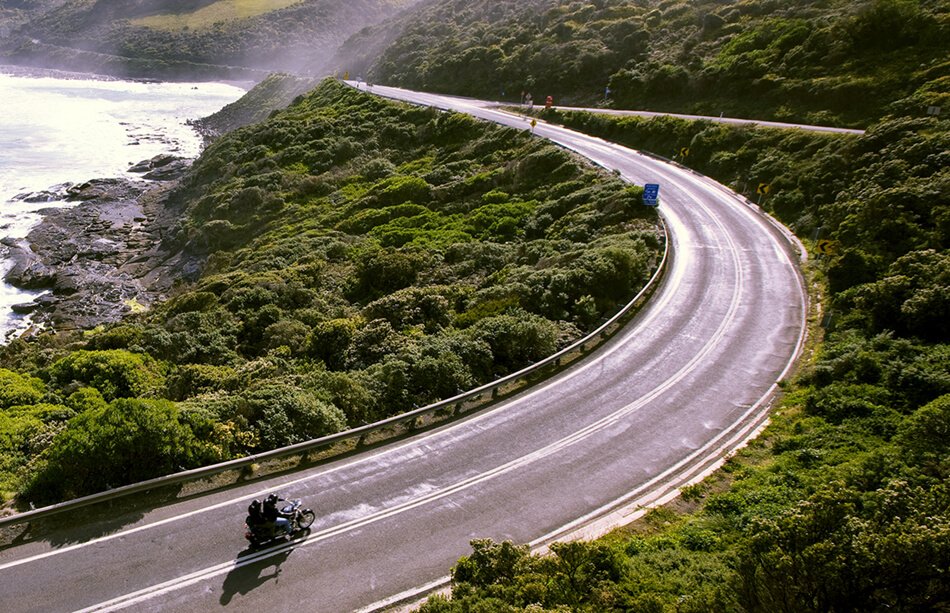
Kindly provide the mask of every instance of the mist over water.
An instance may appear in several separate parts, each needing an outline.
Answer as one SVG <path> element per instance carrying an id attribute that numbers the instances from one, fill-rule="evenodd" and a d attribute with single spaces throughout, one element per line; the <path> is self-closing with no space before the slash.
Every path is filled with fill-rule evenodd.
<path id="1" fill-rule="evenodd" d="M 23 76 L 0 68 L 0 238 L 24 238 L 40 219 L 37 211 L 53 206 L 70 206 L 61 201 L 47 202 L 26 202 L 17 196 L 44 191 L 59 192 L 64 183 L 81 183 L 94 178 L 133 177 L 126 170 L 133 164 L 162 153 L 169 153 L 190 158 L 199 155 L 203 139 L 185 122 L 211 114 L 240 97 L 245 91 L 233 86 L 215 83 L 151 83 L 73 78 Z M 21 329 L 30 323 L 24 317 L 11 313 L 11 305 L 30 301 L 40 292 L 24 292 L 0 281 L 0 343 L 11 330 Z M 11 267 L 7 248 L 0 244 L 0 280 Z"/>

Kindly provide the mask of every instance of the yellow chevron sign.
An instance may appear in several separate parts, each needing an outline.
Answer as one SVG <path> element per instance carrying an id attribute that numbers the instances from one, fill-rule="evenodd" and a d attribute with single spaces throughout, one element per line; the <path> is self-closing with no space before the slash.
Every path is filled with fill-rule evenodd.
<path id="1" fill-rule="evenodd" d="M 837 244 L 835 241 L 824 239 L 826 240 L 819 240 L 816 245 L 817 251 L 824 255 L 831 255 L 836 252 Z"/>

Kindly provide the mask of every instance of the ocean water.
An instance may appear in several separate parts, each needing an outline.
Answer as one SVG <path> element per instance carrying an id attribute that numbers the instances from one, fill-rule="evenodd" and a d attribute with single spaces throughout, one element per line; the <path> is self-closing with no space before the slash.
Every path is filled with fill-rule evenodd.
<path id="1" fill-rule="evenodd" d="M 235 86 L 217 83 L 152 83 L 78 78 L 74 75 L 40 76 L 25 75 L 0 66 L 0 238 L 21 239 L 40 221 L 39 210 L 53 206 L 71 206 L 59 200 L 27 203 L 22 194 L 42 192 L 61 192 L 65 183 L 80 183 L 94 178 L 141 177 L 127 172 L 131 165 L 162 153 L 171 153 L 185 157 L 197 157 L 202 145 L 201 137 L 185 122 L 209 115 L 240 97 L 245 91 Z M 30 301 L 41 292 L 23 292 L 1 281 L 11 265 L 6 247 L 0 245 L 0 341 L 30 325 L 29 318 L 12 313 L 11 306 Z"/>

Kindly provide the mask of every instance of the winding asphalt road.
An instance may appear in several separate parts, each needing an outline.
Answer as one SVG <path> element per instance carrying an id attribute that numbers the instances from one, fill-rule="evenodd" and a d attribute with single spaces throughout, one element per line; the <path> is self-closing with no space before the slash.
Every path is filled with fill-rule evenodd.
<path id="1" fill-rule="evenodd" d="M 803 337 L 806 300 L 791 239 L 746 202 L 710 180 L 618 146 L 541 123 L 534 130 L 637 183 L 661 183 L 661 211 L 672 235 L 674 256 L 663 285 L 633 323 L 590 356 L 539 387 L 462 421 L 305 472 L 127 516 L 118 516 L 0 551 L 0 608 L 7 612 L 272 610 L 341 611 L 376 608 L 395 595 L 438 583 L 473 538 L 487 537 L 541 545 L 571 535 L 595 533 L 632 517 L 638 506 L 658 499 L 714 466 L 723 454 L 744 443 L 766 420 L 769 400 L 797 357 Z M 244 552 L 242 521 L 248 501 L 272 490 L 303 499 L 319 513 L 310 535 L 257 553 Z M 376 87 L 375 93 L 458 110 L 530 130 L 525 119 L 465 101 Z"/>

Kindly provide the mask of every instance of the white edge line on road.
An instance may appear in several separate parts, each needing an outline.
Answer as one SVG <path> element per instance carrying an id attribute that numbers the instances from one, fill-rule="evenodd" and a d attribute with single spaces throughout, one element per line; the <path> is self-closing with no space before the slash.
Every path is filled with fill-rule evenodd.
<path id="1" fill-rule="evenodd" d="M 734 243 L 731 253 L 735 266 L 735 289 L 730 306 L 716 331 L 698 352 L 674 374 L 646 395 L 580 430 L 533 452 L 486 472 L 389 509 L 383 510 L 360 519 L 348 522 L 268 551 L 267 555 L 275 555 L 297 545 L 303 547 L 376 522 L 438 500 L 531 463 L 548 456 L 589 437 L 613 424 L 657 398 L 665 391 L 681 380 L 716 347 L 724 336 L 739 307 L 743 277 Z M 114 611 L 222 574 L 231 570 L 257 561 L 266 555 L 254 555 L 247 559 L 220 564 L 83 609 L 78 613 L 90 613 L 94 611 Z M 674 466 L 637 489 L 641 491 L 700 455 L 729 433 L 724 431 Z"/>
<path id="2" fill-rule="evenodd" d="M 699 354 L 672 377 L 646 396 L 582 430 L 517 460 L 414 501 L 327 530 L 318 535 L 295 540 L 276 550 L 270 550 L 241 559 L 224 563 L 82 610 L 87 611 L 115 610 L 229 571 L 240 566 L 252 563 L 297 545 L 311 544 L 442 498 L 514 469 L 583 439 L 655 398 L 664 389 L 682 377 L 694 364 L 717 344 L 724 332 L 724 324 L 733 317 L 738 303 L 735 293 L 729 314 L 720 328 Z M 161 525 L 206 512 L 210 509 L 230 506 L 241 500 L 253 498 L 261 493 L 241 497 L 177 516 L 29 558 L 0 565 L 0 570 Z M 603 514 L 636 494 L 632 493 L 559 530 L 533 542 L 537 543 L 550 538 L 575 524 L 588 523 L 598 514 Z M 730 432 L 726 430 L 686 459 L 636 490 L 638 492 L 668 475 L 690 461 Z M 286 483 L 282 487 L 310 480 L 358 462 L 348 462 L 328 471 Z M 418 592 L 423 589 L 429 590 L 444 583 L 444 578 L 405 593 Z M 786 373 L 797 359 L 804 337 L 804 330 L 799 338 L 799 348 L 786 367 Z M 758 408 L 765 398 L 775 393 L 774 384 L 765 397 L 747 411 L 746 416 Z M 743 444 L 755 436 L 761 426 L 743 440 Z M 411 441 L 392 449 L 400 449 L 418 441 Z M 717 449 L 716 454 L 734 441 L 734 436 L 726 445 Z M 741 270 L 737 267 L 738 282 L 741 286 Z M 720 197 L 727 195 L 717 191 Z M 486 416 L 495 411 L 487 411 Z M 542 393 L 540 389 L 533 393 Z"/>
<path id="3" fill-rule="evenodd" d="M 300 546 L 309 546 L 332 537 L 363 527 L 441 499 L 522 467 L 549 456 L 581 441 L 608 427 L 652 401 L 683 378 L 709 353 L 717 346 L 724 335 L 739 306 L 739 292 L 735 292 L 729 310 L 716 332 L 706 343 L 703 348 L 673 375 L 646 395 L 580 430 L 533 452 L 486 472 L 389 509 L 385 509 L 360 519 L 350 521 L 247 558 L 217 565 L 155 585 L 82 609 L 77 613 L 86 613 L 118 610 L 222 574 L 272 555 Z M 729 432 L 723 432 L 688 457 L 693 458 Z M 741 270 L 737 268 L 737 287 L 741 287 Z"/>

